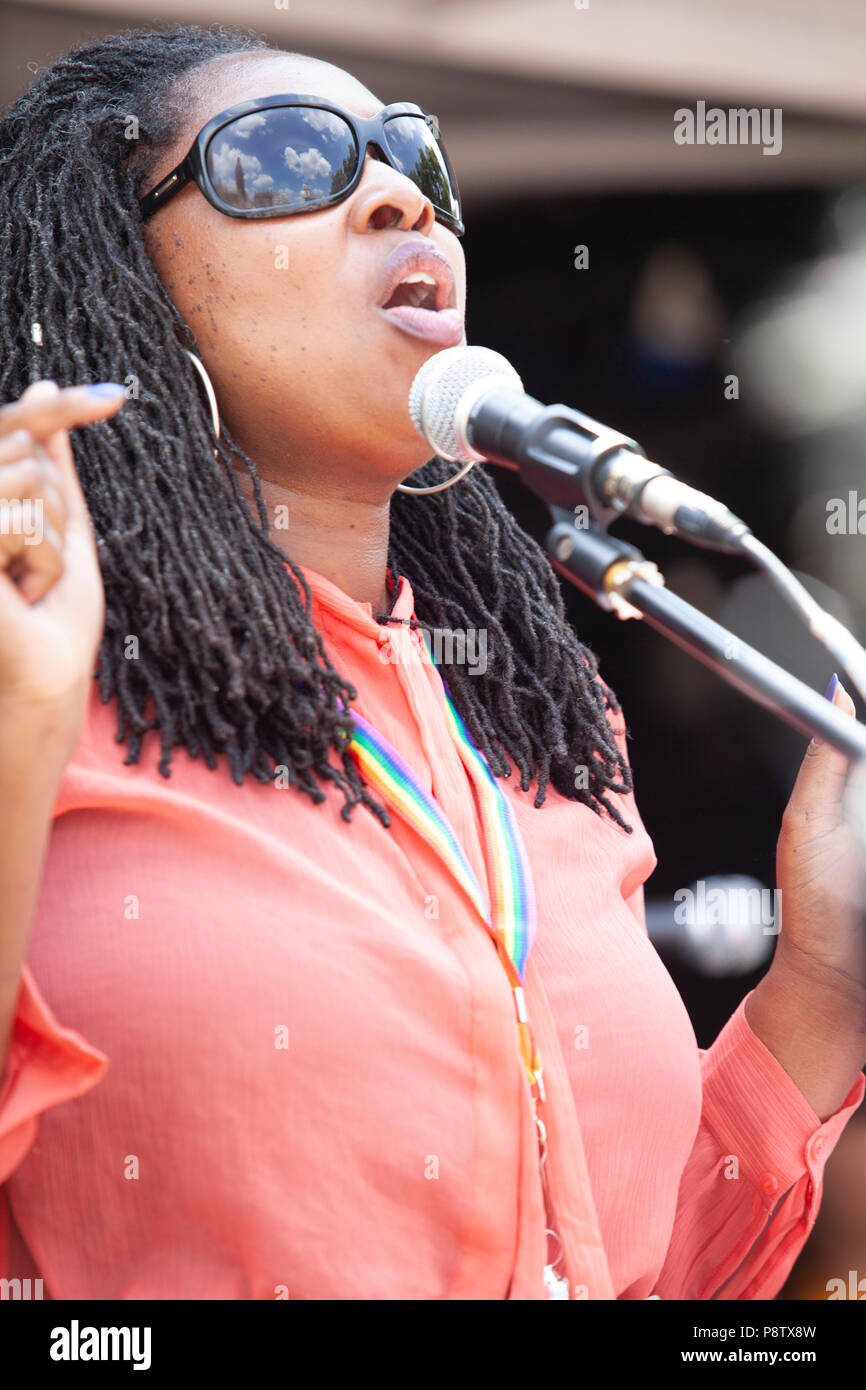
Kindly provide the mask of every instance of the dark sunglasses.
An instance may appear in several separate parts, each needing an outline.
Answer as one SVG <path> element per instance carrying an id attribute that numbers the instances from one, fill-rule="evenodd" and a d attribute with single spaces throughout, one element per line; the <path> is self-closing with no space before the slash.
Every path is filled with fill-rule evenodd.
<path id="1" fill-rule="evenodd" d="M 415 184 L 434 207 L 436 219 L 459 236 L 464 233 L 456 180 L 433 118 L 413 103 L 391 103 L 372 118 L 361 118 L 321 98 L 306 96 L 280 95 L 244 102 L 214 117 L 203 127 L 183 161 L 139 202 L 142 218 L 147 218 L 192 179 L 217 211 L 238 218 L 272 218 L 315 211 L 338 203 L 350 195 L 360 181 L 368 148 Z"/>

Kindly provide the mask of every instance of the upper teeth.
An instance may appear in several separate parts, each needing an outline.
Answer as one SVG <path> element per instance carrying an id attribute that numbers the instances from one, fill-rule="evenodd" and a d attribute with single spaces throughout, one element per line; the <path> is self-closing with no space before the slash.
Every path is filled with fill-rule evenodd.
<path id="1" fill-rule="evenodd" d="M 416 283 L 420 282 L 435 286 L 436 282 L 432 276 L 425 272 L 419 271 L 403 277 L 402 283 Z"/>

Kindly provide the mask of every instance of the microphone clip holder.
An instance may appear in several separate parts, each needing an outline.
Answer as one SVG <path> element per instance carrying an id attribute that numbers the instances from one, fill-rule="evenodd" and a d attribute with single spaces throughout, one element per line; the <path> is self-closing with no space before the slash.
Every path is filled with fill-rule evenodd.
<path id="1" fill-rule="evenodd" d="M 474 428 L 484 440 L 484 458 L 519 473 L 522 482 L 553 510 L 569 509 L 571 516 L 575 506 L 584 505 L 596 526 L 605 529 L 625 511 L 630 498 L 615 496 L 610 505 L 602 499 L 594 483 L 606 460 L 613 461 L 622 450 L 645 459 L 645 452 L 636 441 L 563 404 L 544 406 L 537 400 L 508 387 L 486 391 L 476 413 Z M 647 460 L 647 478 L 669 472 Z"/>

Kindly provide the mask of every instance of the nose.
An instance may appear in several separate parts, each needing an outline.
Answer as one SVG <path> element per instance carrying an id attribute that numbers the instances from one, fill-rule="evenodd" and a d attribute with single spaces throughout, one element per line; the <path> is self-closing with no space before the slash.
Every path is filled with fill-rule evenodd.
<path id="1" fill-rule="evenodd" d="M 435 215 L 432 203 L 411 180 L 380 159 L 368 155 L 360 183 L 351 200 L 350 223 L 352 230 L 362 234 L 386 228 L 417 231 L 428 237 L 434 227 Z"/>

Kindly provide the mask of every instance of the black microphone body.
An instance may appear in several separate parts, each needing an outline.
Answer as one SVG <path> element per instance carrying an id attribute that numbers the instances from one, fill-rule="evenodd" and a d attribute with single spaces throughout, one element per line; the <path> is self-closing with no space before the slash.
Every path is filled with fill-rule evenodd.
<path id="1" fill-rule="evenodd" d="M 605 527 L 622 513 L 644 524 L 655 525 L 668 534 L 680 534 L 705 547 L 736 554 L 749 529 L 722 504 L 677 479 L 668 471 L 647 459 L 638 443 L 561 404 L 545 406 L 529 395 L 496 384 L 475 399 L 466 416 L 465 436 L 472 449 L 489 461 L 519 471 L 522 481 L 548 504 L 569 510 L 584 504 L 593 522 Z"/>

